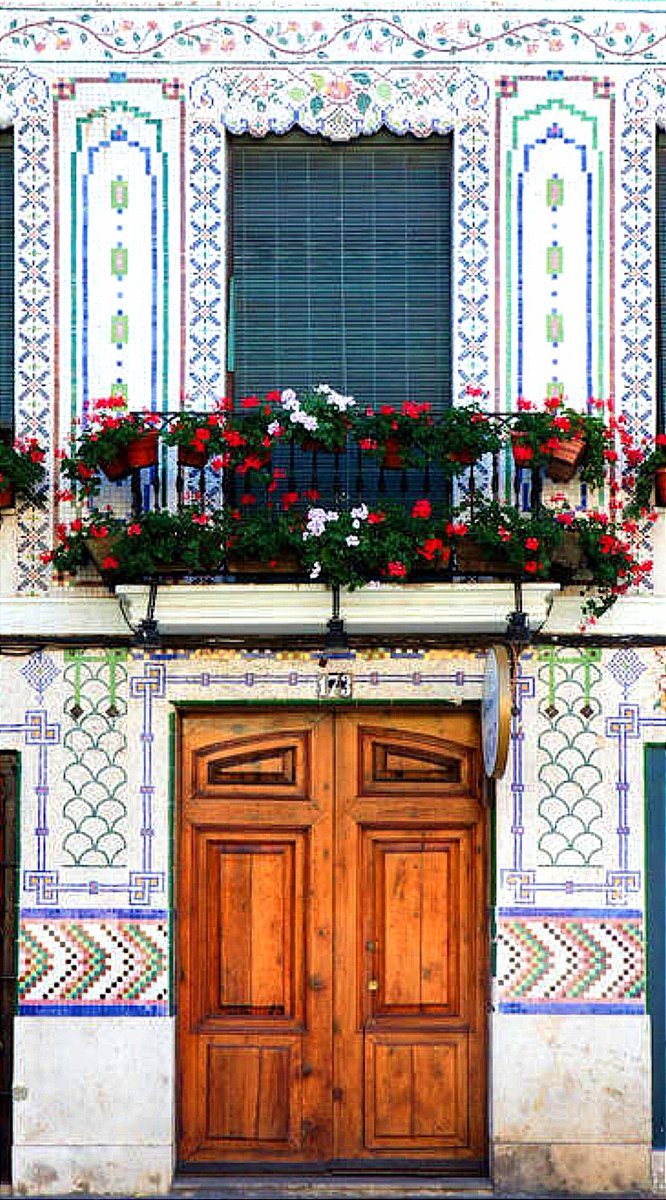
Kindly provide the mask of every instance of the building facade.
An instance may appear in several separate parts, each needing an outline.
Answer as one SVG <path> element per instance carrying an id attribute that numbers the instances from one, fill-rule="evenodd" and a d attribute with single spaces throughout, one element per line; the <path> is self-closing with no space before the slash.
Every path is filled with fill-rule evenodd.
<path id="1" fill-rule="evenodd" d="M 504 582 L 425 584 L 369 589 L 341 597 L 352 649 L 332 655 L 323 646 L 331 597 L 319 584 L 189 583 L 158 588 L 155 612 L 161 644 L 143 644 L 134 632 L 147 611 L 147 588 L 106 589 L 94 577 L 63 582 L 45 561 L 64 508 L 54 486 L 44 510 L 19 503 L 0 528 L 0 742 L 6 812 L 5 937 L 17 945 L 16 1006 L 5 1005 L 12 1185 L 24 1193 L 165 1191 L 182 1163 L 331 1163 L 469 1166 L 507 1190 L 618 1192 L 664 1187 L 663 840 L 666 727 L 666 559 L 663 516 L 653 526 L 650 581 L 581 634 L 581 590 L 540 583 L 524 588 L 534 639 L 518 656 L 507 772 L 494 783 L 481 778 L 479 712 L 488 646 L 503 641 L 514 590 Z M 455 404 L 478 388 L 491 409 L 512 412 L 517 398 L 561 390 L 575 402 L 610 395 L 636 433 L 652 438 L 658 423 L 657 138 L 666 121 L 666 16 L 660 4 L 548 11 L 540 5 L 338 10 L 316 2 L 304 8 L 14 6 L 0 12 L 0 108 L 14 151 L 14 428 L 49 446 L 48 469 L 95 398 L 122 384 L 135 408 L 207 407 L 225 391 L 228 361 L 229 139 L 303 133 L 339 146 L 384 132 L 424 145 L 452 137 L 451 394 Z"/>

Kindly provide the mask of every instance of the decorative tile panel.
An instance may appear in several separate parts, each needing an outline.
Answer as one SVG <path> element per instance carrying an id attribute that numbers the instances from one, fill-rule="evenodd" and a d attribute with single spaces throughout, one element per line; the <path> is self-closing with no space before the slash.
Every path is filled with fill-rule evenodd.
<path id="1" fill-rule="evenodd" d="M 505 910 L 500 914 L 497 933 L 497 972 L 496 987 L 500 1010 L 506 1012 L 643 1012 L 645 1008 L 645 964 L 641 913 L 635 910 L 622 914 L 581 911 L 542 913 L 530 915 Z"/>
<path id="2" fill-rule="evenodd" d="M 481 8 L 393 9 L 368 12 L 327 8 L 316 4 L 309 9 L 249 10 L 230 7 L 223 13 L 188 8 L 147 10 L 128 0 L 113 10 L 74 9 L 58 4 L 24 13 L 15 9 L 5 9 L 0 27 L 0 55 L 9 60 L 54 62 L 115 60 L 120 65 L 133 62 L 186 62 L 227 59 L 239 61 L 311 61 L 349 63 L 365 58 L 422 65 L 454 61 L 542 62 L 639 63 L 657 61 L 663 53 L 666 25 L 663 13 L 651 11 L 638 13 L 544 9 L 534 4 L 499 12 Z"/>
<path id="3" fill-rule="evenodd" d="M 65 679 L 67 686 L 63 714 L 65 755 L 62 774 L 64 835 L 57 861 L 59 866 L 93 867 L 125 866 L 127 855 L 127 741 L 125 721 L 127 706 L 125 691 L 126 672 L 124 662 L 126 651 L 113 649 L 95 653 L 76 650 L 65 653 Z"/>
<path id="4" fill-rule="evenodd" d="M 181 160 L 182 104 L 156 81 L 140 87 L 140 81 L 110 83 L 106 81 L 78 81 L 76 89 L 56 98 L 56 147 L 58 203 L 71 220 L 61 223 L 58 246 L 60 273 L 59 333 L 62 350 L 59 365 L 63 436 L 77 417 L 88 421 L 94 399 L 116 393 L 124 395 L 130 408 L 160 411 L 176 408 L 183 390 L 181 277 L 183 164 Z"/>
<path id="5" fill-rule="evenodd" d="M 539 652 L 541 693 L 537 731 L 539 796 L 538 856 L 540 865 L 591 867 L 603 861 L 603 805 L 609 797 L 604 774 L 604 760 L 600 745 L 602 707 L 598 695 L 602 679 L 600 650 L 562 650 L 556 647 L 550 647 Z"/>
<path id="6" fill-rule="evenodd" d="M 102 918 L 84 911 L 57 918 L 23 916 L 19 935 L 18 999 L 20 1015 L 61 1015 L 75 1010 L 80 1015 L 167 1015 L 169 1003 L 169 926 L 167 914 L 152 917 L 108 914 Z"/>
<path id="7" fill-rule="evenodd" d="M 613 173 L 610 154 L 614 136 L 614 101 L 612 89 L 598 89 L 596 80 L 567 75 L 566 80 L 514 77 L 510 89 L 503 78 L 499 81 L 497 106 L 503 139 L 498 143 L 497 200 L 499 216 L 495 278 L 499 313 L 504 312 L 504 358 L 498 379 L 502 409 L 511 412 L 519 395 L 538 402 L 546 395 L 565 396 L 581 408 L 591 396 L 604 397 L 612 386 L 614 365 L 611 357 L 614 284 L 611 227 Z"/>
<path id="8" fill-rule="evenodd" d="M 25 67 L 3 80 L 4 92 L 0 94 L 14 123 L 16 193 L 15 198 L 16 248 L 16 373 L 15 394 L 18 434 L 37 438 L 46 448 L 53 445 L 54 417 L 53 399 L 54 371 L 52 348 L 54 308 L 53 297 L 54 233 L 52 158 L 52 127 L 48 81 Z M 42 511 L 21 502 L 18 507 L 16 537 L 16 590 L 23 594 L 45 592 L 48 587 L 48 577 L 40 555 L 50 548 L 50 515 L 48 506 Z"/>

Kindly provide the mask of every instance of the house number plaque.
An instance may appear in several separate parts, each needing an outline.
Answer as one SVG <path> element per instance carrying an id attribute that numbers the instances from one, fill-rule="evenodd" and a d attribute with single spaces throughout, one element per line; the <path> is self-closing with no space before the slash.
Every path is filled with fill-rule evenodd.
<path id="1" fill-rule="evenodd" d="M 317 684 L 318 699 L 329 700 L 351 699 L 352 694 L 352 677 L 350 673 L 344 672 L 326 672 L 318 677 Z"/>

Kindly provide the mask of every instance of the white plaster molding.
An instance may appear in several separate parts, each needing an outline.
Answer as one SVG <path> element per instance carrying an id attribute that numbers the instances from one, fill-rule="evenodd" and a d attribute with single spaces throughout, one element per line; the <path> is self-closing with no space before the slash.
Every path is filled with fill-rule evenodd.
<path id="1" fill-rule="evenodd" d="M 117 600 L 113 597 L 75 596 L 68 592 L 65 596 L 51 597 L 38 597 L 0 596 L 0 637 L 33 636 L 37 639 L 52 636 L 128 635 L 130 631 L 123 617 Z"/>
<path id="2" fill-rule="evenodd" d="M 620 598 L 608 612 L 592 625 L 586 625 L 587 632 L 597 635 L 621 636 L 626 637 L 639 636 L 643 637 L 656 636 L 663 637 L 666 625 L 666 597 L 662 595 L 635 594 Z M 582 605 L 586 594 L 585 589 L 569 588 L 556 596 L 542 632 L 552 635 L 580 634 L 583 622 Z"/>

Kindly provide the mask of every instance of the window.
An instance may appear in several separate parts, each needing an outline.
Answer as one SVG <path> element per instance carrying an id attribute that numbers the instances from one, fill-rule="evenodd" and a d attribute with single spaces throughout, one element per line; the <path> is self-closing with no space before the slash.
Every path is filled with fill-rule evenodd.
<path id="1" fill-rule="evenodd" d="M 14 420 L 14 146 L 13 129 L 0 129 L 0 432 L 11 436 Z"/>
<path id="2" fill-rule="evenodd" d="M 383 134 L 338 145 L 300 132 L 256 140 L 249 137 L 230 138 L 232 227 L 229 363 L 236 396 L 290 386 L 296 389 L 323 381 L 360 402 L 402 404 L 404 400 L 428 401 L 439 409 L 451 403 L 451 203 L 452 145 L 450 137 L 433 136 L 426 141 Z"/>

